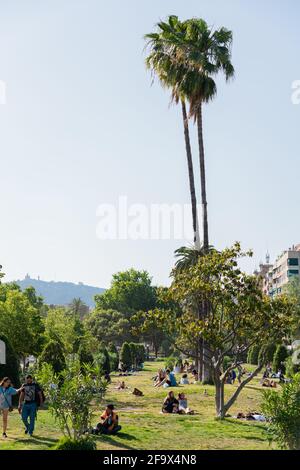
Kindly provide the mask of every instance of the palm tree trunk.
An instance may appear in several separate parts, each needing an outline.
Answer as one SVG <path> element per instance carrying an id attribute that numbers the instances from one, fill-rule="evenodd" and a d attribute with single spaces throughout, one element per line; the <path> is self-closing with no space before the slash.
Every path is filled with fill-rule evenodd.
<path id="1" fill-rule="evenodd" d="M 203 135 L 202 112 L 202 104 L 199 105 L 197 120 L 198 128 L 199 159 L 200 161 L 200 169 L 201 191 L 202 206 L 203 226 L 203 248 L 206 253 L 209 248 L 208 223 L 207 205 L 206 188 L 205 160 L 204 144 L 203 139 Z"/>
<path id="2" fill-rule="evenodd" d="M 195 183 L 193 166 L 192 153 L 190 139 L 188 119 L 186 107 L 184 99 L 182 102 L 182 110 L 185 140 L 188 169 L 190 188 L 190 190 L 192 209 L 193 224 L 194 240 L 195 246 L 200 249 L 200 245 L 199 228 L 197 212 L 197 204 L 195 187 Z"/>
<path id="3" fill-rule="evenodd" d="M 202 107 L 202 103 L 200 103 L 197 116 L 198 136 L 199 154 L 200 170 L 201 192 L 202 213 L 203 221 L 203 247 L 204 253 L 208 253 L 209 249 L 208 221 L 207 205 L 206 184 L 205 158 L 203 132 Z M 202 373 L 202 381 L 209 382 L 211 381 L 211 373 L 206 363 L 203 360 Z M 208 314 L 208 303 L 204 301 L 202 314 L 205 318 Z M 203 343 L 203 356 L 207 356 L 207 349 L 204 340 Z"/>

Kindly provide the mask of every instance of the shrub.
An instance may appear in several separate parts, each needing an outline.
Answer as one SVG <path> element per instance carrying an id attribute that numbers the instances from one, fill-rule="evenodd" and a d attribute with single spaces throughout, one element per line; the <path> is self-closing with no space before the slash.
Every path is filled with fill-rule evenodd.
<path id="1" fill-rule="evenodd" d="M 121 348 L 120 355 L 120 361 L 123 365 L 125 369 L 130 369 L 132 365 L 132 359 L 131 348 L 128 342 L 123 343 L 123 344 Z"/>
<path id="2" fill-rule="evenodd" d="M 228 357 L 230 356 L 225 356 L 223 360 L 223 371 L 226 371 L 231 364 L 232 362 L 232 358 Z"/>
<path id="3" fill-rule="evenodd" d="M 258 365 L 258 358 L 260 350 L 259 346 L 258 346 L 255 345 L 250 348 L 248 353 L 247 362 L 252 365 Z"/>
<path id="4" fill-rule="evenodd" d="M 102 348 L 100 352 L 96 355 L 95 360 L 96 365 L 101 369 L 103 373 L 108 374 L 109 374 L 111 370 L 110 365 L 110 357 L 108 352 L 106 348 L 104 348 L 106 347 Z"/>
<path id="5" fill-rule="evenodd" d="M 78 354 L 79 360 L 81 365 L 87 364 L 92 365 L 94 361 L 94 358 L 92 354 L 86 349 L 84 345 L 82 345 L 79 347 Z"/>
<path id="6" fill-rule="evenodd" d="M 130 343 L 131 353 L 131 360 L 135 367 L 139 367 L 144 363 L 146 354 L 144 345 L 142 344 Z"/>
<path id="7" fill-rule="evenodd" d="M 269 363 L 272 363 L 274 355 L 276 351 L 276 344 L 272 343 L 274 344 L 269 344 L 262 346 L 259 352 L 258 359 L 258 364 L 262 364 L 265 365 Z"/>
<path id="8" fill-rule="evenodd" d="M 54 373 L 58 374 L 64 370 L 66 366 L 66 364 L 63 347 L 59 341 L 55 341 L 51 340 L 45 346 L 39 358 L 39 363 L 42 364 L 46 363 L 52 366 Z"/>
<path id="9" fill-rule="evenodd" d="M 300 450 L 300 374 L 297 374 L 291 383 L 284 385 L 281 392 L 271 391 L 264 391 L 263 396 L 262 411 L 269 421 L 268 432 L 271 440 L 276 441 L 281 449 Z"/>
<path id="10" fill-rule="evenodd" d="M 287 377 L 289 378 L 293 378 L 295 374 L 296 374 L 300 372 L 300 368 L 299 364 L 294 364 L 292 356 L 290 356 L 286 359 L 285 364 L 285 372 Z"/>
<path id="11" fill-rule="evenodd" d="M 10 378 L 14 386 L 18 388 L 20 386 L 20 382 L 19 373 L 20 373 L 19 366 L 19 362 L 14 350 L 11 344 L 6 336 L 0 333 L 0 339 L 5 343 L 6 347 L 6 364 L 0 364 L 0 379 L 6 377 Z"/>
<path id="12" fill-rule="evenodd" d="M 274 371 L 277 372 L 281 369 L 284 374 L 285 372 L 285 362 L 288 357 L 288 352 L 285 346 L 283 345 L 278 345 L 275 352 L 273 359 L 273 364 L 272 366 Z"/>
<path id="13" fill-rule="evenodd" d="M 84 451 L 92 451 L 96 450 L 96 445 L 95 441 L 89 438 L 90 439 L 81 439 L 77 440 L 71 439 L 67 437 L 62 437 L 58 442 L 53 448 L 53 450 L 66 450 L 71 451 L 75 450 Z"/>
<path id="14" fill-rule="evenodd" d="M 167 358 L 166 357 L 165 364 L 165 368 L 171 370 L 171 371 L 173 370 L 175 365 L 177 361 L 177 358 L 176 358 L 172 356 L 171 356 Z"/>

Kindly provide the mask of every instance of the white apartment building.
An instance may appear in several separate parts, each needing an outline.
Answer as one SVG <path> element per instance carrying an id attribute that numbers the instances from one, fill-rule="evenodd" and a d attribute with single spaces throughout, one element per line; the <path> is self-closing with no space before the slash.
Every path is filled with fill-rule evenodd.
<path id="1" fill-rule="evenodd" d="M 296 277 L 300 280 L 300 244 L 299 244 L 282 253 L 277 259 L 274 265 L 270 267 L 264 281 L 264 285 L 270 296 L 274 296 L 279 295 L 283 292 L 283 288 L 287 285 L 292 278 Z"/>

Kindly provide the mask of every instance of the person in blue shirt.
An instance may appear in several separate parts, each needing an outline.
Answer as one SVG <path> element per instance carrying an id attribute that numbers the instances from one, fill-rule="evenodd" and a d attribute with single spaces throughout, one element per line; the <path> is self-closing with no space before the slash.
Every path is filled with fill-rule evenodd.
<path id="1" fill-rule="evenodd" d="M 12 385 L 11 380 L 7 377 L 6 377 L 1 381 L 0 386 L 0 411 L 2 412 L 3 420 L 3 435 L 2 433 L 3 438 L 7 438 L 7 435 L 6 430 L 7 432 L 8 416 L 9 412 L 12 408 L 12 396 L 13 396 L 19 393 L 22 389 L 16 389 L 12 387 Z"/>
<path id="2" fill-rule="evenodd" d="M 167 369 L 166 372 L 166 376 L 164 380 L 158 385 L 158 387 L 163 386 L 164 388 L 171 387 L 175 387 L 177 386 L 177 382 L 174 373 Z"/>

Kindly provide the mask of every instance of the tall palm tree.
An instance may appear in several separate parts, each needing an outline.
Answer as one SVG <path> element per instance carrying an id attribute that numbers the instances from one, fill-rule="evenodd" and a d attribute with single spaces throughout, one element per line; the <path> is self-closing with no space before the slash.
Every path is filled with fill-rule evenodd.
<path id="1" fill-rule="evenodd" d="M 197 211 L 197 200 L 196 196 L 194 172 L 192 154 L 189 129 L 188 116 L 186 105 L 186 101 L 184 95 L 179 93 L 177 86 L 179 80 L 182 79 L 183 67 L 180 68 L 176 57 L 176 49 L 170 50 L 169 44 L 167 44 L 163 34 L 165 30 L 163 22 L 158 24 L 159 33 L 154 33 L 145 35 L 150 52 L 146 60 L 146 67 L 151 70 L 153 74 L 157 75 L 163 88 L 171 89 L 171 99 L 177 103 L 181 103 L 185 143 L 189 180 L 190 193 L 192 210 L 193 230 L 195 247 L 200 248 L 200 244 L 199 227 Z M 170 16 L 168 20 L 168 27 L 175 28 L 176 32 L 180 31 L 181 24 L 176 16 Z"/>
<path id="2" fill-rule="evenodd" d="M 176 39 L 177 43 L 176 47 L 181 50 L 188 65 L 188 70 L 179 88 L 180 92 L 184 94 L 188 99 L 190 103 L 190 114 L 197 123 L 199 152 L 201 192 L 203 223 L 203 249 L 208 252 L 209 245 L 206 182 L 205 159 L 203 132 L 203 115 L 202 117 L 203 104 L 207 103 L 214 99 L 217 93 L 217 88 L 214 78 L 219 72 L 223 72 L 227 81 L 234 76 L 234 68 L 231 61 L 232 32 L 225 28 L 221 28 L 214 31 L 210 29 L 205 21 L 201 19 L 193 19 L 184 21 L 185 35 L 177 35 Z"/>
<path id="3" fill-rule="evenodd" d="M 223 72 L 227 81 L 234 76 L 234 68 L 231 61 L 232 32 L 224 28 L 213 31 L 203 19 L 192 19 L 180 22 L 177 17 L 171 16 L 168 21 L 158 23 L 160 43 L 163 43 L 165 56 L 169 57 L 172 65 L 171 70 L 171 77 L 167 77 L 172 83 L 175 94 L 190 102 L 189 117 L 193 117 L 197 124 L 199 152 L 202 209 L 203 221 L 203 248 L 207 252 L 209 248 L 209 240 L 206 183 L 205 158 L 203 132 L 203 118 L 202 114 L 203 104 L 207 103 L 214 99 L 217 93 L 217 87 L 213 77 Z M 167 75 L 167 69 L 163 70 Z"/>
<path id="4" fill-rule="evenodd" d="M 190 106 L 189 117 L 193 117 L 197 124 L 200 168 L 201 194 L 203 225 L 203 246 L 198 248 L 197 252 L 177 253 L 182 259 L 177 262 L 177 271 L 187 263 L 195 262 L 199 257 L 210 251 L 209 240 L 207 202 L 204 141 L 203 136 L 203 104 L 210 102 L 217 95 L 217 88 L 214 78 L 219 72 L 223 72 L 227 81 L 234 76 L 234 68 L 231 61 L 232 32 L 224 28 L 213 31 L 203 19 L 191 19 L 180 23 L 177 16 L 170 16 L 167 22 L 158 23 L 159 34 L 147 35 L 153 46 L 155 65 L 153 69 L 164 77 L 162 83 L 166 86 L 172 86 L 172 97 L 178 102 L 179 96 L 183 102 L 188 101 Z M 198 317 L 209 315 L 209 305 L 205 302 L 198 311 Z M 203 342 L 199 346 L 201 355 L 206 347 Z M 199 368 L 204 369 L 201 359 Z M 203 370 L 203 376 L 207 375 Z"/>

